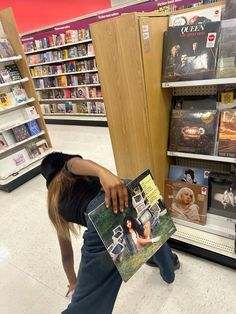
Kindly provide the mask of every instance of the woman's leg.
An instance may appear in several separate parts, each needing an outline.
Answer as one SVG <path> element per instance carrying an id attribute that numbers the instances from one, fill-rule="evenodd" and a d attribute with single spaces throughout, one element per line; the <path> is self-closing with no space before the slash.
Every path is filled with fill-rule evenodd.
<path id="1" fill-rule="evenodd" d="M 72 297 L 71 303 L 66 310 L 61 313 L 66 314 L 111 314 L 113 309 L 114 305 L 122 280 L 112 260 L 98 235 L 91 222 L 88 219 L 88 230 L 86 230 L 83 237 L 84 239 L 84 244 L 82 248 L 82 256 L 77 281 L 77 285 Z M 102 197 L 104 202 L 104 193 L 93 200 L 88 207 L 88 212 L 92 208 L 96 208 L 96 202 L 101 203 L 100 197 Z"/>
<path id="2" fill-rule="evenodd" d="M 172 252 L 171 249 L 167 243 L 166 243 L 161 246 L 161 248 L 148 260 L 147 264 L 149 265 L 149 263 L 153 266 L 159 267 L 160 271 L 160 274 L 164 281 L 168 283 L 172 283 L 175 279 L 175 275 L 174 271 L 180 267 L 180 266 L 177 255 Z"/>

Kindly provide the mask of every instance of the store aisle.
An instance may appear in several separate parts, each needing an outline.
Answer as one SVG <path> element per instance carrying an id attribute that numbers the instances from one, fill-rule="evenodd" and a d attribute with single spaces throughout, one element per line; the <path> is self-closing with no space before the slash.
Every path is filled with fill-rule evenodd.
<path id="1" fill-rule="evenodd" d="M 41 175 L 37 177 L 10 193 L 0 191 L 1 204 L 0 209 L 0 314 L 59 314 L 67 305 L 69 301 L 65 296 L 67 282 L 61 265 L 59 249 L 56 236 L 47 216 L 46 201 L 46 189 L 45 182 Z M 122 314 L 126 313 L 137 314 L 219 314 L 236 313 L 236 271 L 183 253 L 178 252 L 181 268 L 177 271 L 175 283 L 171 285 L 165 284 L 161 279 L 156 269 L 143 266 L 128 283 L 122 285 L 113 314 Z M 49 125 L 48 129 L 54 146 L 56 150 L 72 153 L 79 153 L 85 158 L 95 160 L 115 172 L 115 167 L 108 130 L 107 128 Z M 75 251 L 76 267 L 79 263 L 80 255 L 81 239 L 73 240 L 73 244 Z"/>

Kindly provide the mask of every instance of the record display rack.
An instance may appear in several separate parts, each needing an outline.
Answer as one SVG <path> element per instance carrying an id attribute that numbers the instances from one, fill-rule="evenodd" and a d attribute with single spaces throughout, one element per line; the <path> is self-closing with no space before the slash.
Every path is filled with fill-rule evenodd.
<path id="1" fill-rule="evenodd" d="M 51 151 L 51 142 L 48 133 L 37 97 L 33 82 L 29 70 L 19 36 L 12 10 L 10 8 L 0 11 L 0 21 L 3 27 L 4 32 L 16 56 L 0 58 L 0 68 L 3 72 L 4 68 L 12 64 L 16 67 L 19 74 L 22 79 L 14 80 L 0 84 L 0 92 L 8 97 L 16 84 L 25 92 L 27 97 L 23 100 L 18 100 L 9 98 L 10 102 L 5 106 L 1 105 L 0 112 L 1 123 L 0 128 L 1 141 L 5 141 L 4 145 L 0 150 L 1 173 L 0 184 L 0 190 L 10 192 L 40 173 L 40 165 L 43 157 Z M 25 159 L 17 160 L 15 156 L 24 150 L 27 154 L 26 146 L 31 145 L 38 141 L 44 141 L 47 145 L 47 149 L 36 157 L 29 156 Z M 29 133 L 28 137 L 23 139 L 13 139 L 13 128 L 19 128 L 34 123 L 38 126 L 38 131 Z M 27 113 L 31 108 L 34 112 L 34 117 L 29 115 L 27 119 Z M 5 133 L 12 137 L 12 141 L 4 137 Z M 22 117 L 25 113 L 25 118 Z"/>
<path id="2" fill-rule="evenodd" d="M 98 76 L 98 70 L 96 65 L 95 55 L 92 48 L 90 52 L 87 45 L 92 45 L 92 38 L 87 38 L 71 42 L 62 44 L 51 44 L 44 48 L 38 49 L 35 48 L 29 51 L 25 51 L 25 54 L 28 60 L 28 64 L 36 89 L 46 123 L 55 124 L 80 125 L 99 126 L 107 126 L 107 120 L 103 102 L 103 98 L 100 91 L 101 87 Z M 32 55 L 36 55 L 42 53 L 50 53 L 50 51 L 59 51 L 59 58 L 54 60 L 50 60 L 46 62 L 30 62 Z M 89 77 L 94 74 L 98 79 L 98 81 L 92 82 L 86 82 L 82 84 L 74 83 L 68 85 L 68 80 L 73 76 L 74 77 L 82 75 Z M 87 53 L 82 56 L 65 57 L 63 54 L 64 49 L 68 48 L 80 50 L 81 45 L 87 48 Z M 65 95 L 68 89 L 73 90 L 76 95 L 63 97 L 46 97 L 41 95 L 46 91 L 55 91 L 56 94 L 59 89 Z M 51 36 L 52 32 L 45 28 L 41 33 L 45 34 L 40 37 L 40 33 L 41 32 L 29 35 L 34 38 L 40 38 L 34 41 L 46 40 L 47 36 Z M 67 82 L 66 84 L 58 85 L 58 82 L 52 86 L 45 86 L 44 80 L 51 80 L 53 79 L 59 81 L 63 76 Z M 73 71 L 69 70 L 67 65 L 71 62 L 78 62 L 88 64 L 78 70 L 76 65 L 73 69 Z M 63 71 L 53 71 L 56 73 L 50 73 L 50 66 L 54 67 L 59 64 Z M 61 33 L 65 36 L 64 42 L 67 40 L 65 28 L 68 32 L 68 27 L 62 27 Z M 48 66 L 49 72 L 47 71 L 37 73 L 39 68 L 43 68 L 44 66 Z M 79 89 L 85 89 L 85 97 L 79 95 Z M 67 111 L 66 103 L 70 103 L 73 109 Z M 90 89 L 94 88 L 95 92 L 90 95 Z M 37 86 L 37 81 L 43 82 L 41 86 Z M 98 88 L 100 90 L 99 95 L 95 95 Z M 65 106 L 63 111 L 59 107 L 59 106 Z M 91 106 L 95 106 L 95 110 L 91 110 Z M 84 28 L 80 31 L 78 28 L 78 33 L 84 31 Z M 52 36 L 57 36 L 56 32 Z M 94 63 L 94 66 L 88 65 Z M 24 39 L 22 39 L 23 44 L 24 46 Z M 89 34 L 89 29 L 86 30 Z"/>

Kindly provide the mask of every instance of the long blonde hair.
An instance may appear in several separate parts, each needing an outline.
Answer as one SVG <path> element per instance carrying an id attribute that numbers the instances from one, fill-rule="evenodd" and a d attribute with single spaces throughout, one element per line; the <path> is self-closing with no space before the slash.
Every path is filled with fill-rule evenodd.
<path id="1" fill-rule="evenodd" d="M 75 183 L 76 177 L 70 177 L 65 175 L 63 171 L 60 171 L 53 179 L 50 183 L 48 187 L 48 213 L 49 217 L 59 236 L 66 239 L 70 238 L 70 230 L 73 235 L 78 236 L 79 230 L 79 225 L 76 225 L 65 220 L 62 216 L 59 211 L 59 204 L 61 196 L 65 193 L 69 193 L 73 184 Z"/>

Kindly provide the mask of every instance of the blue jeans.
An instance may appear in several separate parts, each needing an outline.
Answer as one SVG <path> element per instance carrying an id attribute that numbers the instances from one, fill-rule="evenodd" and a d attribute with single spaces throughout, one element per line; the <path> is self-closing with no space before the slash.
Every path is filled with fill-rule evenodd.
<path id="1" fill-rule="evenodd" d="M 113 309 L 118 292 L 122 282 L 121 276 L 97 233 L 92 223 L 88 219 L 87 224 L 87 229 L 83 234 L 84 243 L 81 251 L 82 255 L 77 280 L 77 285 L 73 294 L 71 302 L 66 310 L 63 311 L 62 314 L 111 314 Z M 161 277 L 168 283 L 173 282 L 175 277 L 174 270 L 173 254 L 168 244 L 164 244 L 153 257 L 154 260 L 160 269 Z M 86 213 L 88 213 L 99 205 L 104 201 L 104 192 L 101 190 L 97 196 L 89 203 Z"/>

